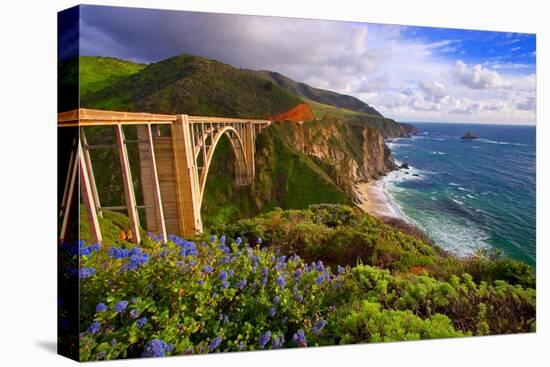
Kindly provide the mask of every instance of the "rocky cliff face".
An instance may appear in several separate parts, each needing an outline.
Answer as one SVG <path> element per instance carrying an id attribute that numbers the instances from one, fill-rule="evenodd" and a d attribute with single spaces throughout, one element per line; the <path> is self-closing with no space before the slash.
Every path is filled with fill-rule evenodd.
<path id="1" fill-rule="evenodd" d="M 329 120 L 298 124 L 294 124 L 290 127 L 286 127 L 283 135 L 290 145 L 312 158 L 317 165 L 330 177 L 334 184 L 346 192 L 354 201 L 359 202 L 361 197 L 356 188 L 357 183 L 369 181 L 384 175 L 396 167 L 390 150 L 385 144 L 383 135 L 378 129 L 365 126 L 354 126 L 339 120 Z"/>

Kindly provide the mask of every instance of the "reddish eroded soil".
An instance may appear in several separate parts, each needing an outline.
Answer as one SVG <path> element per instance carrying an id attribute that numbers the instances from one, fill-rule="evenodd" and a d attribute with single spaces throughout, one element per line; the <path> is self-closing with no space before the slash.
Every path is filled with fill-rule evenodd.
<path id="1" fill-rule="evenodd" d="M 271 116 L 270 119 L 274 121 L 293 121 L 291 122 L 309 121 L 313 120 L 315 117 L 313 112 L 310 106 L 306 103 L 301 103 L 289 110 L 274 116 Z"/>

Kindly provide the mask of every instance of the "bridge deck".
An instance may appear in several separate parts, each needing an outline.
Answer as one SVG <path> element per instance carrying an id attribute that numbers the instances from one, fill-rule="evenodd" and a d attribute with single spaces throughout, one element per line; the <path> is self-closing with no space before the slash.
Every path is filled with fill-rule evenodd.
<path id="1" fill-rule="evenodd" d="M 80 108 L 78 109 L 58 113 L 58 127 L 79 126 L 101 126 L 127 124 L 135 125 L 156 124 L 171 124 L 176 121 L 177 115 L 159 114 L 136 112 L 129 112 L 100 110 Z M 198 116 L 189 115 L 188 119 L 190 123 L 238 123 L 269 124 L 271 120 L 233 118 Z"/>

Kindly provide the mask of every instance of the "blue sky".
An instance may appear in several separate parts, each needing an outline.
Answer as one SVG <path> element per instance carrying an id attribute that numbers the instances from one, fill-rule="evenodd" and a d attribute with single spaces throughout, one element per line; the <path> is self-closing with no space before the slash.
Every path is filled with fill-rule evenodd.
<path id="1" fill-rule="evenodd" d="M 451 41 L 448 47 L 440 50 L 440 57 L 460 59 L 466 62 L 471 63 L 499 62 L 504 64 L 515 65 L 522 65 L 523 72 L 534 72 L 536 63 L 536 40 L 535 35 L 522 33 L 451 29 L 424 27 L 404 27 L 402 34 L 404 38 L 415 39 L 422 40 L 426 42 L 438 42 Z"/>
<path id="2" fill-rule="evenodd" d="M 184 52 L 222 61 L 237 67 L 273 70 L 314 86 L 352 95 L 372 105 L 385 115 L 400 121 L 419 121 L 534 124 L 536 100 L 536 35 L 526 34 L 330 21 L 126 8 L 83 6 L 81 10 L 80 35 L 80 52 L 84 55 L 112 56 L 146 63 L 155 62 Z"/>

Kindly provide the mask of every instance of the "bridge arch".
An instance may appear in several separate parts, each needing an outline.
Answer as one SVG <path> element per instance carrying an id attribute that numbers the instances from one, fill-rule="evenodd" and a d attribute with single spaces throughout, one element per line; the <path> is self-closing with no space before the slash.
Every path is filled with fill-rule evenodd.
<path id="1" fill-rule="evenodd" d="M 202 207 L 202 203 L 209 171 L 216 148 L 222 137 L 226 136 L 230 143 L 231 149 L 234 154 L 235 160 L 236 180 L 236 184 L 244 185 L 250 183 L 252 172 L 250 172 L 249 165 L 247 161 L 243 139 L 237 130 L 231 126 L 224 126 L 216 131 L 211 137 L 210 145 L 200 148 L 203 149 L 207 149 L 199 179 L 200 195 L 200 202 L 199 207 Z M 198 159 L 200 153 L 200 149 L 196 154 L 196 159 Z"/>

